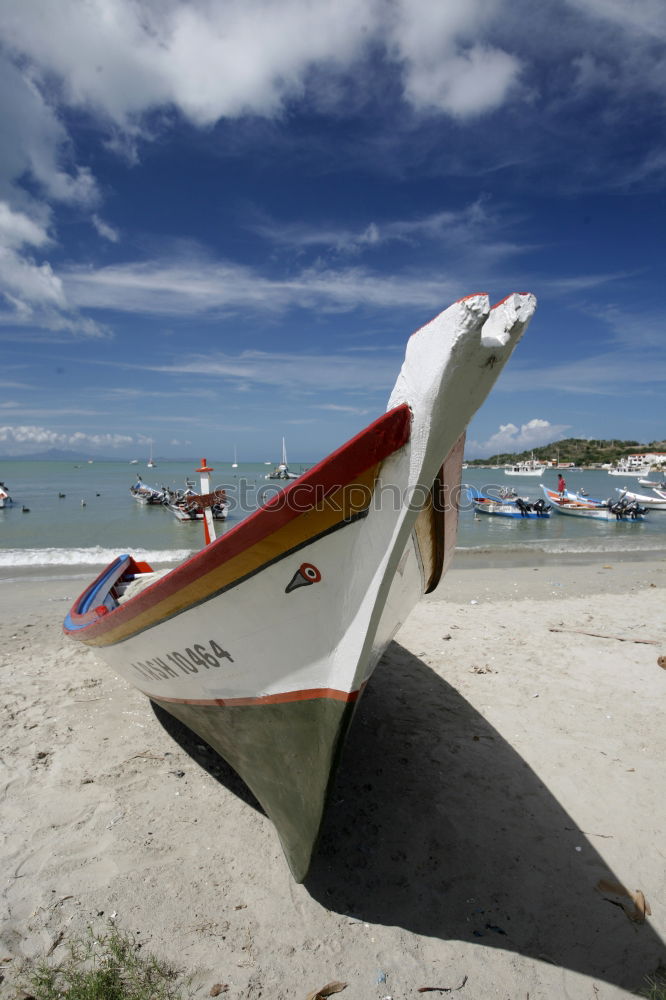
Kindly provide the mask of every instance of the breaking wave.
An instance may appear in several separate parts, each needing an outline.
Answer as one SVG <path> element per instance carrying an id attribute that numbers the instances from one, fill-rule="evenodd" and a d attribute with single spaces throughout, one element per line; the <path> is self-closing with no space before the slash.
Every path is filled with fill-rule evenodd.
<path id="1" fill-rule="evenodd" d="M 603 540 L 593 541 L 588 538 L 582 539 L 564 539 L 553 541 L 540 540 L 536 542 L 510 545 L 506 544 L 498 545 L 456 546 L 456 552 L 501 555 L 515 553 L 539 553 L 543 555 L 613 553 L 659 553 L 666 552 L 666 539 L 657 538 L 653 535 L 648 538 L 637 539 L 619 538 L 608 538 Z"/>
<path id="2" fill-rule="evenodd" d="M 6 567 L 77 566 L 105 566 L 123 552 L 123 548 L 113 549 L 95 546 L 82 548 L 0 549 L 0 567 Z M 130 553 L 138 560 L 147 562 L 151 564 L 178 563 L 189 557 L 195 551 L 191 549 L 146 550 L 131 548 Z"/>

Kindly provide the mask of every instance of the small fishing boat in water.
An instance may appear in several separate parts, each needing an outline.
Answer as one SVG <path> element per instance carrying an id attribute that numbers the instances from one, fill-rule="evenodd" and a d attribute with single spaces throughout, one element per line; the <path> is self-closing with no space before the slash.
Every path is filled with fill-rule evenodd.
<path id="1" fill-rule="evenodd" d="M 658 491 L 654 491 L 654 495 L 639 494 L 622 488 L 616 488 L 616 492 L 620 494 L 620 499 L 626 498 L 629 501 L 633 501 L 650 510 L 662 510 L 666 511 L 666 495 L 660 497 Z"/>
<path id="2" fill-rule="evenodd" d="M 166 503 L 167 509 L 180 521 L 186 522 L 191 521 L 203 521 L 206 509 L 209 509 L 213 520 L 218 521 L 224 521 L 228 518 L 229 506 L 224 490 L 208 494 L 186 493 L 180 499 Z"/>
<path id="3" fill-rule="evenodd" d="M 581 517 L 593 520 L 620 521 L 631 523 L 643 521 L 647 510 L 634 501 L 620 499 L 616 501 L 610 500 L 602 502 L 579 498 L 571 499 L 566 494 L 561 494 L 549 489 L 541 483 L 541 488 L 545 498 L 557 512 L 564 515 Z"/>
<path id="4" fill-rule="evenodd" d="M 457 496 L 466 426 L 487 395 L 532 316 L 536 303 L 532 295 L 514 294 L 491 308 L 485 294 L 461 299 L 412 335 L 386 413 L 228 532 L 163 576 L 128 554 L 119 555 L 75 600 L 63 626 L 70 639 L 90 646 L 117 671 L 217 750 L 246 782 L 274 824 L 294 878 L 301 882 L 307 874 L 335 769 L 357 702 L 384 650 L 422 594 L 435 590 L 453 554 L 457 528 Z"/>
<path id="5" fill-rule="evenodd" d="M 230 507 L 226 492 L 223 488 L 219 487 L 211 492 L 209 488 L 210 484 L 208 474 L 214 470 L 206 464 L 205 458 L 201 467 L 198 471 L 203 473 L 202 488 L 198 493 L 194 488 L 195 482 L 189 478 L 185 480 L 185 489 L 173 490 L 166 491 L 165 506 L 179 521 L 223 521 L 227 519 Z"/>
<path id="6" fill-rule="evenodd" d="M 8 487 L 2 482 L 0 482 L 0 508 L 8 507 L 12 505 L 13 501 L 9 493 Z"/>
<path id="7" fill-rule="evenodd" d="M 532 501 L 528 499 L 509 495 L 494 497 L 481 493 L 473 487 L 468 486 L 467 491 L 474 508 L 477 513 L 517 519 L 537 519 L 550 517 L 551 506 L 542 498 Z"/>
<path id="8" fill-rule="evenodd" d="M 154 488 L 147 485 L 143 482 L 139 475 L 136 482 L 129 489 L 131 495 L 135 501 L 142 505 L 160 505 L 164 503 L 167 495 L 164 488 L 160 489 Z"/>

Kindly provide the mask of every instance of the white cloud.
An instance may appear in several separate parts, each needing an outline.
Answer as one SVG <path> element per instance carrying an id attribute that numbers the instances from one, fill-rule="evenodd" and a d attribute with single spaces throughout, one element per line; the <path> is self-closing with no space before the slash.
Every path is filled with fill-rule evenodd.
<path id="1" fill-rule="evenodd" d="M 0 301 L 4 300 L 8 309 L 0 310 L 0 324 L 16 326 L 32 325 L 53 330 L 66 330 L 92 337 L 106 336 L 106 331 L 91 319 L 81 316 L 68 302 L 61 280 L 48 261 L 38 262 L 27 248 L 40 248 L 51 242 L 46 228 L 42 222 L 21 211 L 13 210 L 6 201 L 0 201 Z"/>
<path id="2" fill-rule="evenodd" d="M 93 214 L 91 218 L 94 227 L 99 235 L 103 238 L 111 242 L 116 243 L 119 241 L 120 237 L 119 231 L 100 218 L 97 214 Z"/>
<path id="3" fill-rule="evenodd" d="M 20 211 L 14 211 L 6 201 L 0 201 L 0 246 L 16 249 L 26 245 L 41 246 L 51 241 L 44 226 L 39 222 Z"/>
<path id="4" fill-rule="evenodd" d="M 48 261 L 40 265 L 29 258 L 20 255 L 8 248 L 0 248 L 0 289 L 16 310 L 19 318 L 27 318 L 32 312 L 35 306 L 53 306 L 59 309 L 64 308 L 66 303 L 61 280 L 54 273 Z"/>
<path id="5" fill-rule="evenodd" d="M 466 445 L 466 453 L 471 457 L 489 457 L 502 453 L 517 453 L 548 444 L 561 439 L 570 428 L 568 424 L 552 424 L 547 420 L 535 418 L 519 427 L 512 423 L 508 423 L 500 426 L 499 430 L 484 442 L 468 441 Z"/>
<path id="6" fill-rule="evenodd" d="M 281 114 L 288 100 L 305 94 L 312 69 L 347 73 L 373 49 L 384 51 L 402 74 L 405 98 L 417 108 L 435 109 L 458 116 L 474 115 L 502 104 L 520 67 L 516 57 L 482 40 L 501 4 L 498 0 L 447 0 L 447 4 L 434 4 L 427 0 L 397 0 L 392 7 L 377 0 L 300 0 L 225 2 L 193 0 L 187 4 L 166 0 L 161 4 L 131 0 L 58 0 L 24 0 L 20 7 L 6 4 L 0 15 L 0 29 L 11 50 L 29 59 L 34 78 L 43 82 L 52 73 L 60 83 L 59 99 L 68 105 L 89 108 L 123 131 L 147 111 L 174 105 L 193 123 L 205 127 L 223 118 L 254 114 L 272 117 Z"/>
<path id="7" fill-rule="evenodd" d="M 100 451 L 98 450 L 123 448 L 135 443 L 131 436 L 116 434 L 88 434 L 77 432 L 70 434 L 54 431 L 48 428 L 32 425 L 6 426 L 0 426 L 0 441 L 6 454 L 17 454 L 33 452 L 49 448 Z"/>
<path id="8" fill-rule="evenodd" d="M 405 96 L 416 109 L 444 112 L 462 118 L 476 115 L 495 109 L 504 103 L 520 71 L 520 62 L 516 57 L 490 44 L 480 41 L 480 35 L 502 5 L 494 0 L 467 0 L 463 3 L 434 3 L 430 0 L 401 0 L 397 6 L 398 12 L 391 39 L 396 56 L 403 63 Z"/>
<path id="9" fill-rule="evenodd" d="M 0 147 L 0 196 L 7 197 L 9 192 L 17 193 L 11 185 L 26 174 L 33 178 L 47 196 L 60 201 L 93 204 L 99 195 L 91 172 L 72 161 L 68 135 L 54 108 L 49 105 L 29 73 L 19 69 L 0 52 L 0 112 L 2 116 L 3 141 Z M 8 6 L 0 10 L 0 29 L 3 15 L 7 16 Z M 25 19 L 30 27 L 33 19 L 29 16 Z"/>

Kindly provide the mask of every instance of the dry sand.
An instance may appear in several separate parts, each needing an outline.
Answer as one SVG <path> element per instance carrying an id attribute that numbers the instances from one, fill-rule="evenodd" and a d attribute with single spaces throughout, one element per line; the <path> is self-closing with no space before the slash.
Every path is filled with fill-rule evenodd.
<path id="1" fill-rule="evenodd" d="M 310 876 L 304 885 L 293 884 L 272 827 L 232 770 L 187 732 L 155 715 L 148 701 L 60 632 L 62 619 L 84 582 L 2 584 L 0 642 L 2 669 L 2 911 L 0 996 L 16 996 L 16 967 L 21 957 L 63 953 L 67 940 L 91 925 L 101 930 L 111 921 L 162 956 L 194 972 L 203 997 L 214 983 L 228 983 L 227 998 L 301 999 L 333 979 L 349 983 L 344 998 L 416 997 L 419 987 L 458 987 L 460 1000 L 533 1000 L 626 998 L 666 957 L 665 819 L 663 702 L 666 674 L 656 661 L 666 653 L 666 567 L 663 562 L 610 563 L 486 569 L 454 564 L 437 598 L 423 601 L 387 652 L 358 707 Z M 604 878 L 643 892 L 653 912 L 644 923 L 633 923 L 618 903 L 632 904 L 595 887 Z"/>

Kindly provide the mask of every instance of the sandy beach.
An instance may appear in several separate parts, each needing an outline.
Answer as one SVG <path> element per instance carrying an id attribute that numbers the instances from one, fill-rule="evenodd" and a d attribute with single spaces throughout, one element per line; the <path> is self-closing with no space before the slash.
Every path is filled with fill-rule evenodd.
<path id="1" fill-rule="evenodd" d="M 347 982 L 344 998 L 404 998 L 424 987 L 457 988 L 460 998 L 608 1000 L 631 995 L 666 957 L 666 878 L 663 704 L 666 674 L 657 661 L 666 654 L 666 565 L 663 560 L 545 560 L 534 566 L 488 565 L 458 557 L 438 593 L 420 604 L 388 650 L 358 706 L 310 875 L 303 886 L 293 883 L 272 826 L 234 773 L 196 737 L 154 712 L 149 701 L 61 633 L 61 622 L 84 580 L 24 581 L 1 585 L 2 735 L 2 997 L 16 997 L 16 969 L 21 959 L 52 951 L 57 960 L 71 936 L 113 922 L 155 952 L 192 972 L 203 997 L 215 983 L 228 984 L 228 998 L 301 999 L 332 980 Z M 598 884 L 603 880 L 643 893 L 652 913 L 642 922 L 631 919 L 635 902 Z"/>

